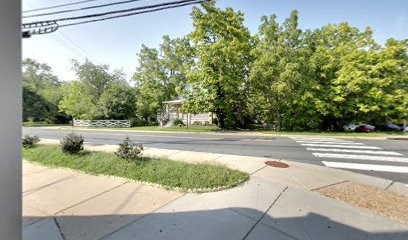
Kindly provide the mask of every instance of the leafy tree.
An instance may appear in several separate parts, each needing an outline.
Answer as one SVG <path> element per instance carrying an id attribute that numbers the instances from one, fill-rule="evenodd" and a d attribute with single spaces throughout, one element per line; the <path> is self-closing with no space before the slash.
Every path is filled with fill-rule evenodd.
<path id="1" fill-rule="evenodd" d="M 284 128 L 290 130 L 300 127 L 305 128 L 313 127 L 314 122 L 313 117 L 314 113 L 311 109 L 309 103 L 313 102 L 314 96 L 308 89 L 314 84 L 310 76 L 310 69 L 308 61 L 311 51 L 305 43 L 304 35 L 298 27 L 298 12 L 293 10 L 288 19 L 287 18 L 281 27 L 276 20 L 276 16 L 262 17 L 262 23 L 259 28 L 259 35 L 255 36 L 257 40 L 256 46 L 251 53 L 254 59 L 251 65 L 251 71 L 250 78 L 253 101 L 260 112 L 260 117 L 264 122 L 273 124 L 279 129 Z"/>
<path id="2" fill-rule="evenodd" d="M 133 80 L 136 84 L 136 90 L 137 96 L 136 105 L 138 116 L 148 122 L 156 118 L 158 109 L 162 109 L 162 102 L 168 100 L 173 100 L 181 95 L 186 86 L 186 78 L 185 71 L 187 64 L 193 60 L 185 55 L 189 46 L 185 39 L 171 39 L 166 34 L 163 38 L 163 42 L 160 46 L 159 50 L 154 48 L 150 48 L 144 45 L 143 44 L 139 54 L 139 64 L 133 77 Z"/>
<path id="3" fill-rule="evenodd" d="M 127 119 L 130 117 L 135 115 L 135 92 L 129 85 L 121 83 L 114 83 L 102 93 L 99 99 L 98 106 L 103 115 L 104 119 Z"/>
<path id="4" fill-rule="evenodd" d="M 63 98 L 59 104 L 59 110 L 65 113 L 74 118 L 85 119 L 93 119 L 94 115 L 97 115 L 94 113 L 95 109 L 95 105 L 93 104 L 93 100 L 91 96 L 85 93 L 84 88 L 79 81 L 73 81 L 64 87 L 64 91 L 65 93 Z"/>
<path id="5" fill-rule="evenodd" d="M 94 101 L 97 101 L 101 94 L 113 83 L 119 82 L 120 83 L 126 83 L 124 71 L 120 70 L 114 70 L 112 74 L 109 71 L 109 65 L 98 65 L 94 64 L 87 59 L 83 64 L 73 59 L 72 63 L 73 69 L 76 73 L 77 79 L 81 84 L 88 95 L 92 97 Z"/>
<path id="6" fill-rule="evenodd" d="M 250 41 L 250 34 L 247 28 L 243 24 L 244 19 L 242 11 L 235 12 L 231 7 L 224 10 L 215 7 L 213 2 L 202 4 L 203 10 L 195 6 L 191 14 L 193 21 L 194 30 L 188 36 L 192 43 L 196 63 L 188 72 L 187 76 L 189 88 L 185 94 L 188 100 L 184 107 L 190 111 L 195 112 L 206 110 L 216 113 L 220 127 L 234 127 L 239 124 L 243 124 L 243 114 L 245 107 L 249 54 L 251 46 Z"/>
<path id="7" fill-rule="evenodd" d="M 38 121 L 45 121 L 58 123 L 66 121 L 66 116 L 58 112 L 58 103 L 62 97 L 61 89 L 61 83 L 55 75 L 53 75 L 51 67 L 46 64 L 40 63 L 33 59 L 27 58 L 22 62 L 23 72 L 22 76 L 23 80 L 23 118 L 25 122 L 27 119 Z"/>
<path id="8" fill-rule="evenodd" d="M 29 88 L 27 87 L 23 87 L 23 117 L 24 121 L 34 121 L 48 119 L 50 114 L 50 108 L 49 110 L 50 103 L 40 95 L 35 92 Z"/>
<path id="9" fill-rule="evenodd" d="M 133 76 L 133 81 L 135 81 L 136 95 L 137 96 L 136 105 L 137 112 L 139 117 L 147 121 L 149 121 L 156 116 L 157 110 L 161 108 L 162 102 L 175 95 L 175 88 L 170 86 L 164 68 L 163 63 L 159 57 L 159 50 L 142 45 L 139 55 L 139 67 L 137 67 L 136 72 Z M 170 94 L 166 89 L 173 90 Z"/>
<path id="10" fill-rule="evenodd" d="M 59 110 L 75 118 L 86 119 L 100 119 L 106 118 L 107 105 L 101 106 L 100 107 L 101 101 L 100 99 L 104 92 L 108 90 L 113 84 L 121 84 L 126 85 L 127 83 L 124 76 L 125 76 L 122 70 L 115 70 L 110 74 L 108 65 L 96 65 L 87 60 L 83 63 L 79 63 L 78 61 L 73 61 L 73 68 L 76 73 L 78 79 L 77 81 L 73 81 L 64 88 L 64 96 L 59 105 Z M 110 116 L 115 115 L 115 116 L 123 114 L 121 113 L 115 114 L 109 111 Z M 107 100 L 103 100 L 103 104 L 109 104 Z M 110 92 L 106 94 L 109 95 L 114 90 L 109 90 Z"/>

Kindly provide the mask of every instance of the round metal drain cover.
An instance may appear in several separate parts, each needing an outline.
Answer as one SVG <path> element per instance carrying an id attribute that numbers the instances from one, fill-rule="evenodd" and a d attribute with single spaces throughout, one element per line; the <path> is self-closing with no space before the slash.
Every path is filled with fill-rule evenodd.
<path id="1" fill-rule="evenodd" d="M 289 166 L 289 165 L 282 162 L 274 161 L 266 161 L 265 163 L 266 165 L 278 168 L 288 168 Z"/>

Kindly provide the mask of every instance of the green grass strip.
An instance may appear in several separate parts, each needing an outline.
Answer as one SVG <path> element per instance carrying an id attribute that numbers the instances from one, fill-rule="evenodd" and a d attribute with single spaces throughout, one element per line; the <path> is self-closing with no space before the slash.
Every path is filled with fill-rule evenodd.
<path id="1" fill-rule="evenodd" d="M 168 188 L 179 188 L 184 190 L 203 189 L 209 189 L 221 187 L 233 187 L 249 179 L 249 174 L 243 172 L 238 170 L 234 170 L 222 165 L 206 164 L 204 163 L 194 164 L 171 160 L 163 158 L 156 158 L 142 157 L 137 161 L 129 161 L 118 158 L 114 153 L 84 151 L 77 155 L 67 155 L 62 153 L 58 145 L 38 145 L 34 147 L 23 149 L 23 158 L 28 161 L 35 162 L 43 165 L 55 167 L 63 167 L 82 171 L 89 174 L 98 175 L 110 175 L 140 181 L 158 184 Z"/>

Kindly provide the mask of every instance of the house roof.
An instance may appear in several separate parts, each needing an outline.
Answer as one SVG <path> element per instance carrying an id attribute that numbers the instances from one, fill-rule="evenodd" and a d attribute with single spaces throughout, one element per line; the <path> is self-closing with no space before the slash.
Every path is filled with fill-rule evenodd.
<path id="1" fill-rule="evenodd" d="M 183 103 L 186 99 L 179 99 L 177 100 L 165 101 L 162 103 L 169 104 L 179 104 Z"/>

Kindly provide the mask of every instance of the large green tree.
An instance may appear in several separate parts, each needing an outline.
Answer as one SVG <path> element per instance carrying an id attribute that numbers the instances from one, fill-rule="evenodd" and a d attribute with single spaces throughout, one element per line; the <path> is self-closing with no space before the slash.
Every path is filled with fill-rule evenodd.
<path id="1" fill-rule="evenodd" d="M 188 100 L 184 107 L 193 112 L 197 112 L 205 110 L 215 112 L 218 120 L 219 127 L 233 127 L 244 124 L 243 117 L 246 107 L 247 81 L 249 58 L 249 52 L 251 47 L 250 34 L 248 30 L 244 25 L 244 17 L 242 12 L 227 8 L 223 10 L 214 6 L 214 2 L 211 2 L 202 4 L 202 8 L 194 7 L 191 14 L 193 21 L 194 30 L 187 36 L 191 41 L 194 52 L 193 56 L 196 64 L 190 68 L 187 74 L 188 83 L 189 87 L 185 94 Z"/>
<path id="2" fill-rule="evenodd" d="M 109 70 L 109 66 L 105 65 L 97 65 L 87 60 L 83 64 L 77 61 L 73 61 L 73 70 L 76 72 L 77 80 L 70 82 L 64 89 L 64 96 L 59 105 L 59 110 L 75 118 L 86 119 L 100 119 L 111 118 L 111 116 L 116 116 L 121 115 L 121 113 L 115 114 L 111 112 L 107 115 L 107 105 L 101 106 L 101 103 L 109 105 L 106 100 L 102 101 L 100 99 L 105 92 L 108 91 L 107 95 L 114 97 L 118 95 L 112 94 L 111 86 L 117 84 L 128 85 L 125 79 L 125 75 L 122 70 L 115 70 L 111 73 Z M 117 101 L 112 99 L 111 101 Z"/>
<path id="3" fill-rule="evenodd" d="M 46 121 L 54 123 L 60 123 L 66 121 L 66 116 L 58 112 L 58 103 L 62 97 L 61 87 L 62 83 L 58 79 L 52 72 L 51 66 L 41 63 L 33 59 L 27 58 L 22 62 L 23 70 L 22 78 L 23 80 L 23 120 Z"/>
<path id="4" fill-rule="evenodd" d="M 310 74 L 310 66 L 308 61 L 312 52 L 305 39 L 309 33 L 302 33 L 298 26 L 298 12 L 294 10 L 281 26 L 277 21 L 275 14 L 269 17 L 263 16 L 257 37 L 256 46 L 251 52 L 254 59 L 251 65 L 251 69 L 250 80 L 252 93 L 251 97 L 256 109 L 258 109 L 261 120 L 266 123 L 272 124 L 278 129 L 284 128 L 290 130 L 298 128 L 314 128 L 316 123 L 315 113 L 310 105 L 315 101 L 315 97 L 310 90 L 315 84 L 313 79 Z"/>
<path id="5" fill-rule="evenodd" d="M 160 44 L 159 49 L 152 48 L 142 45 L 141 49 L 138 55 L 139 59 L 139 64 L 133 77 L 135 83 L 136 93 L 136 105 L 138 116 L 146 121 L 153 121 L 157 115 L 157 111 L 163 108 L 162 102 L 168 100 L 173 100 L 181 95 L 186 86 L 186 77 L 185 70 L 188 63 L 193 60 L 186 55 L 188 51 L 188 42 L 184 39 L 170 39 L 170 36 L 164 35 L 162 44 Z"/>
<path id="6" fill-rule="evenodd" d="M 121 120 L 124 119 L 128 119 L 131 117 L 135 116 L 135 91 L 128 84 L 120 83 L 114 83 L 106 89 L 101 95 L 98 102 L 98 109 L 103 113 L 103 118 L 108 119 L 117 119 Z"/>

